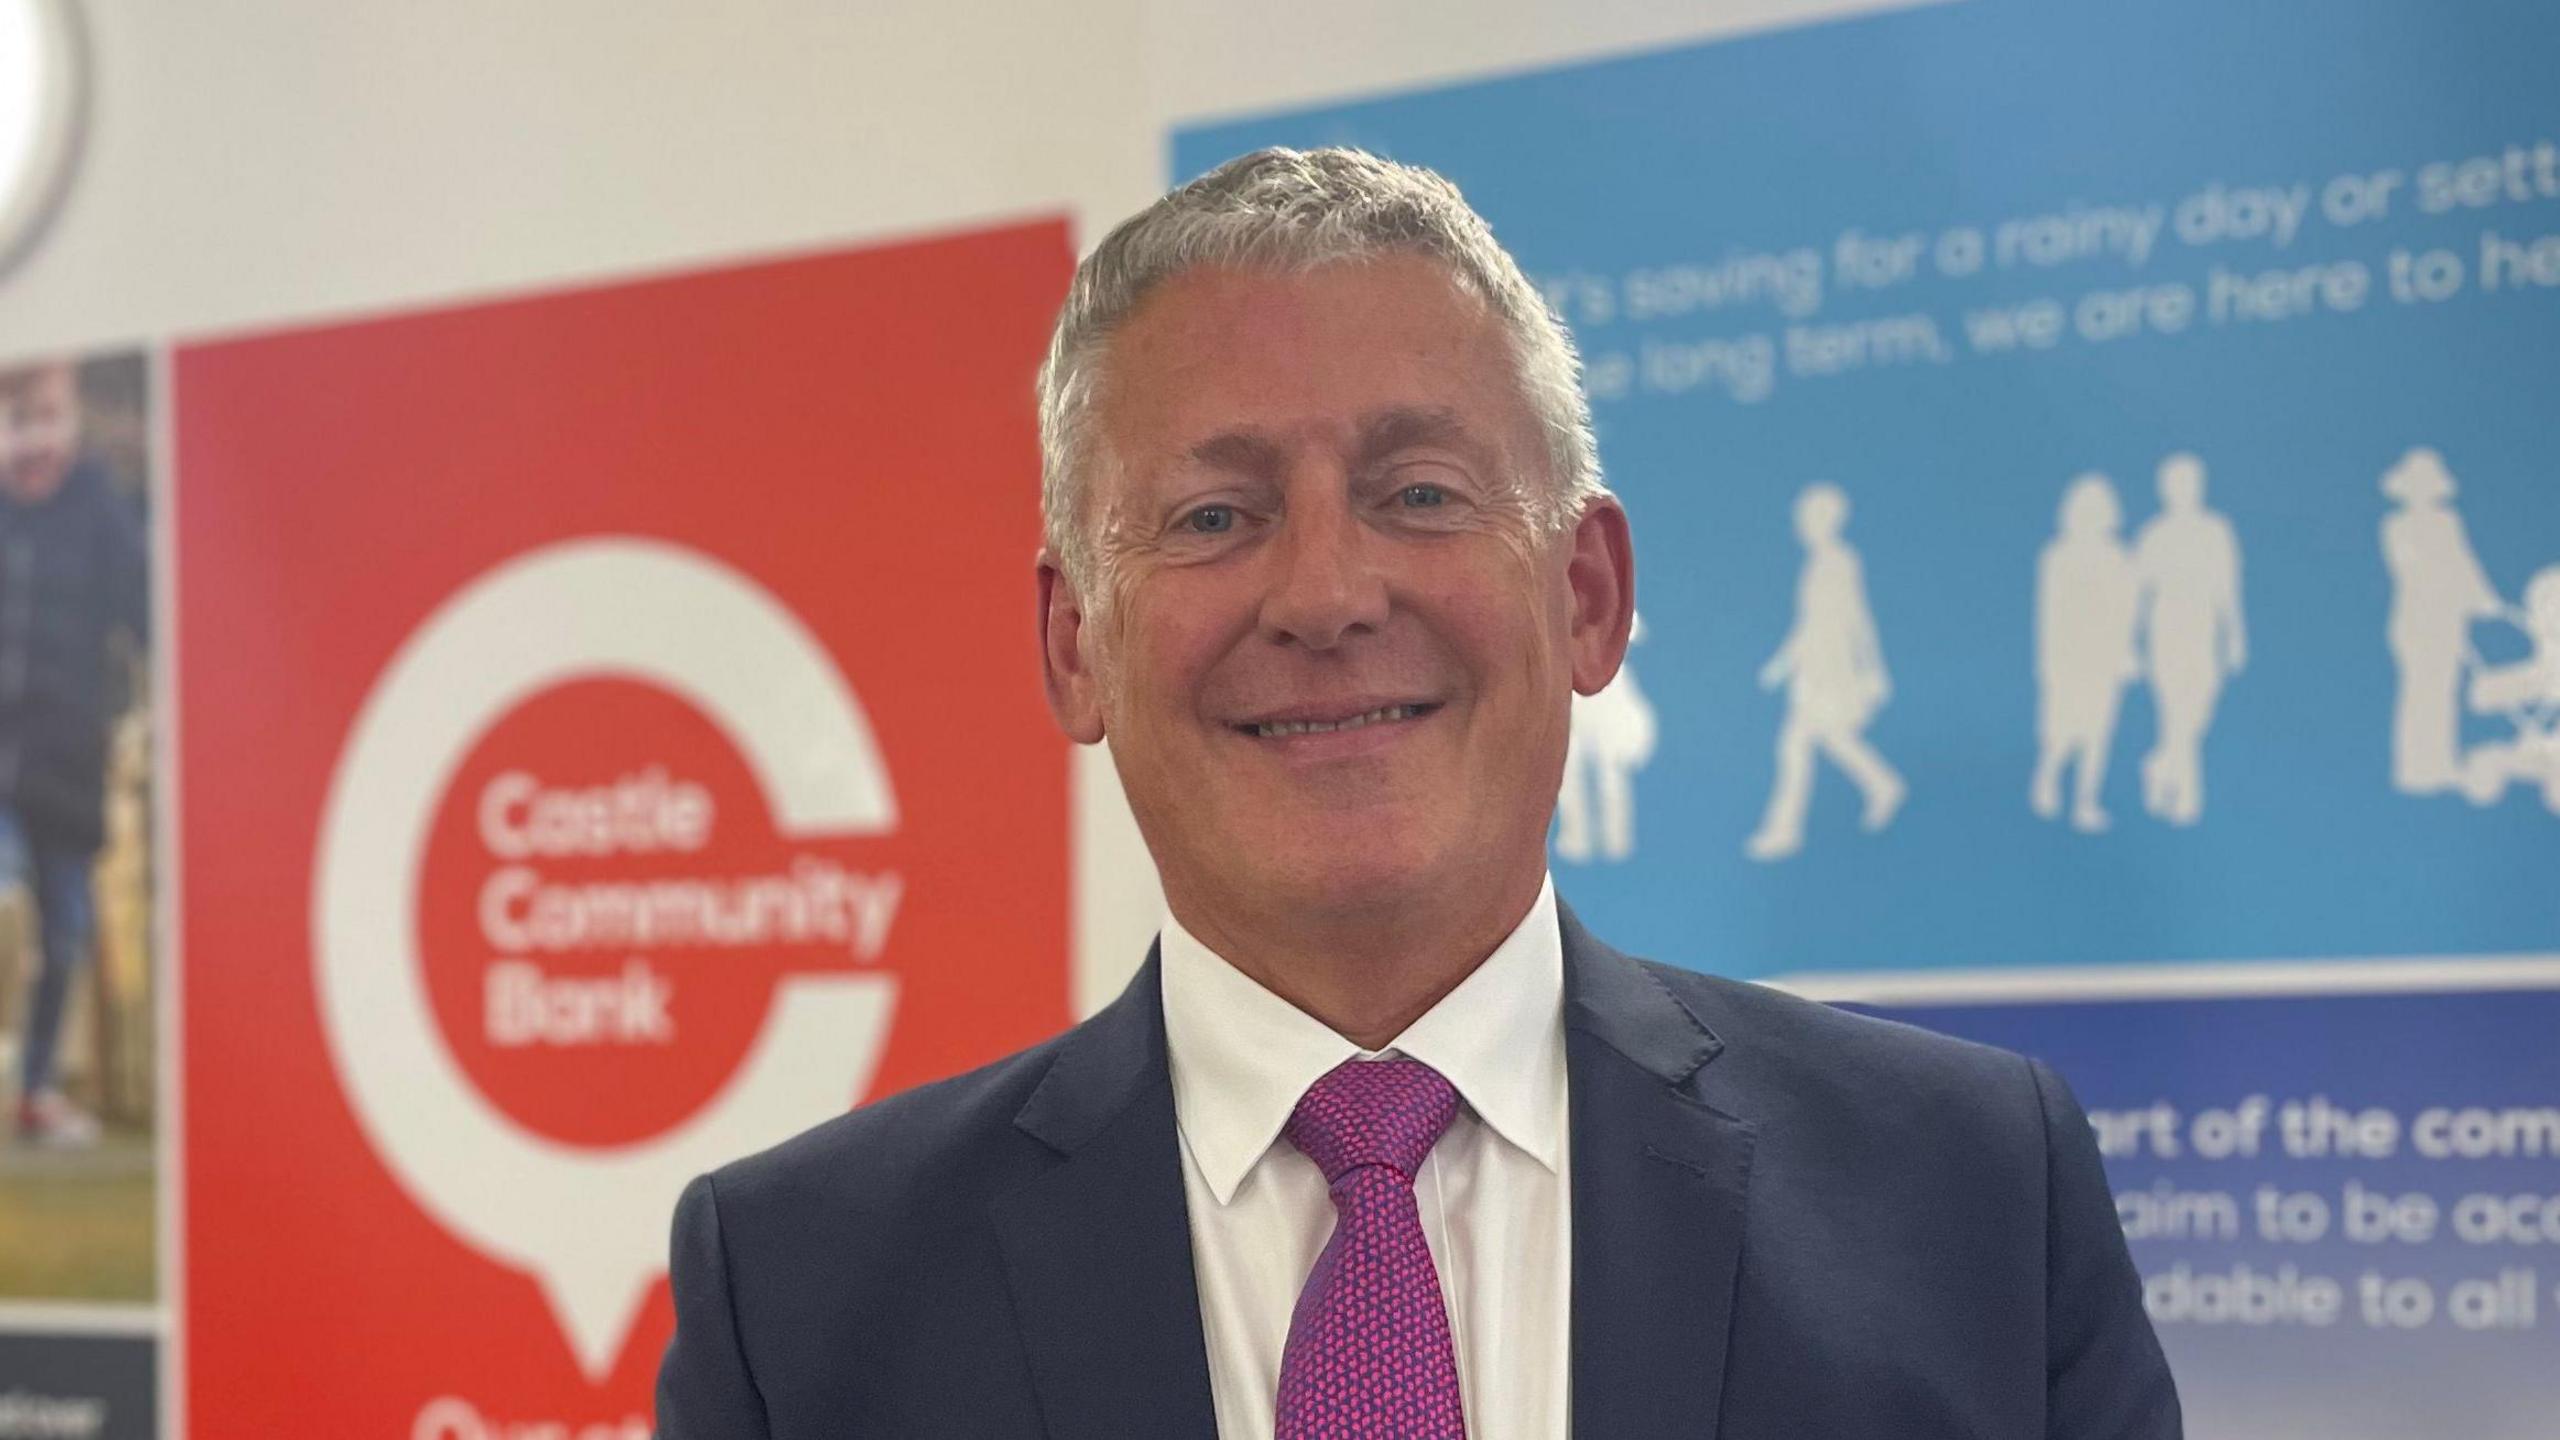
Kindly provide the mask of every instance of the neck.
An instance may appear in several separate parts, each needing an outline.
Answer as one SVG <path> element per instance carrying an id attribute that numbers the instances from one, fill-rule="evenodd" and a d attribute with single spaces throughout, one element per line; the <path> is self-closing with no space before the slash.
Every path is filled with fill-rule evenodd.
<path id="1" fill-rule="evenodd" d="M 1473 972 L 1521 922 L 1537 899 L 1545 877 L 1543 846 L 1532 864 L 1506 872 L 1489 902 L 1481 886 L 1451 886 L 1428 895 L 1337 907 L 1212 904 L 1169 883 L 1168 906 L 1186 929 L 1236 969 L 1366 1051 L 1383 1049 Z"/>

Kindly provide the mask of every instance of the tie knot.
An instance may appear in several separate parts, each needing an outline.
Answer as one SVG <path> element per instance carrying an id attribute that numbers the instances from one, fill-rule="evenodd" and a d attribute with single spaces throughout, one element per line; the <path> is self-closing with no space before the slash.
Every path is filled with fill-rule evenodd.
<path id="1" fill-rule="evenodd" d="M 1385 1166 L 1409 1183 L 1456 1112 L 1457 1095 L 1453 1086 L 1434 1069 L 1416 1060 L 1400 1059 L 1376 1061 L 1348 1060 L 1317 1080 L 1298 1102 L 1283 1133 L 1321 1169 L 1330 1184 L 1362 1166 Z"/>

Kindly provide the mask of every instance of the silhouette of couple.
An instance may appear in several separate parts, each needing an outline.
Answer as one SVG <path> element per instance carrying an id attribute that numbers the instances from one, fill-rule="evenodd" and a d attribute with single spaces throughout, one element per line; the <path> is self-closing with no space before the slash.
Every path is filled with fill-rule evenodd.
<path id="1" fill-rule="evenodd" d="M 2247 658 L 2239 544 L 2228 520 L 2205 506 L 2205 466 L 2191 453 L 2164 459 L 2156 475 L 2162 511 L 2142 528 L 2129 552 L 2119 539 L 2123 511 L 2110 481 L 2094 472 L 2077 477 L 2064 493 L 2057 534 L 2039 556 L 2036 598 L 2036 671 L 2040 694 L 2039 755 L 2029 794 L 2033 811 L 2048 820 L 2062 816 L 2064 772 L 2072 771 L 2070 823 L 2092 834 L 2110 824 L 2100 800 L 2125 686 L 2147 679 L 2157 719 L 2157 740 L 2142 764 L 2142 794 L 2148 812 L 2175 825 L 2194 825 L 2203 812 L 2202 747 L 2225 680 L 2241 671 Z"/>

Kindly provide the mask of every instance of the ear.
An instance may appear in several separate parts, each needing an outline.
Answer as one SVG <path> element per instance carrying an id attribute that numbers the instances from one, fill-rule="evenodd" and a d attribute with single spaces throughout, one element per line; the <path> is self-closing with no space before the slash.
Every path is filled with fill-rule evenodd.
<path id="1" fill-rule="evenodd" d="M 1625 512 L 1615 500 L 1604 498 L 1590 503 L 1569 536 L 1566 569 L 1571 608 L 1570 646 L 1573 688 L 1583 695 L 1597 694 L 1616 676 L 1628 648 L 1635 615 L 1635 571 L 1630 528 Z"/>
<path id="2" fill-rule="evenodd" d="M 1037 556 L 1037 591 L 1044 685 L 1049 706 L 1062 731 L 1077 744 L 1094 744 L 1105 735 L 1099 683 L 1084 646 L 1085 616 L 1081 602 L 1054 557 L 1045 549 Z"/>

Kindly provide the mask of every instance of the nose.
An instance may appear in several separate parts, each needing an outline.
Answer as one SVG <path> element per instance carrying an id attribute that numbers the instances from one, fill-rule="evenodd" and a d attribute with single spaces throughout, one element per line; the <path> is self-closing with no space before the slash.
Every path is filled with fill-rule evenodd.
<path id="1" fill-rule="evenodd" d="M 1378 540 L 1350 513 L 1347 498 L 1337 494 L 1289 507 L 1270 551 L 1273 567 L 1259 617 L 1264 634 L 1278 643 L 1300 645 L 1311 651 L 1332 650 L 1354 635 L 1373 633 L 1384 620 L 1387 608 L 1386 587 L 1372 548 Z"/>

